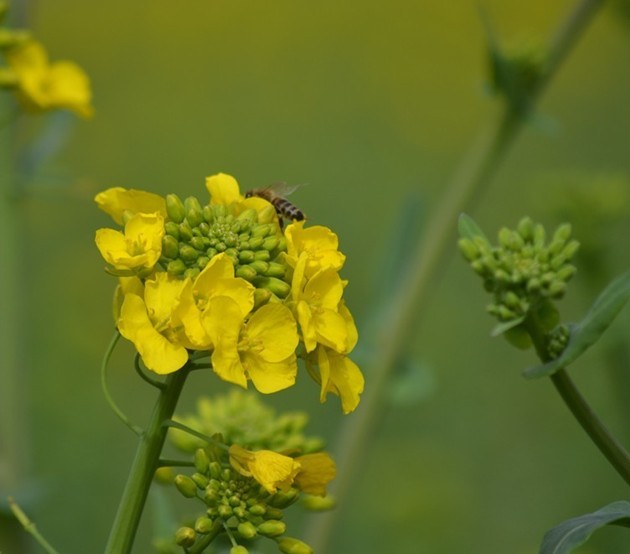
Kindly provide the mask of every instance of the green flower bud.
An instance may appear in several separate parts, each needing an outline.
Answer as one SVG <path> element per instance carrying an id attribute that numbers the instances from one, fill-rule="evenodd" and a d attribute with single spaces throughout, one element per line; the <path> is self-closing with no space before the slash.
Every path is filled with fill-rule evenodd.
<path id="1" fill-rule="evenodd" d="M 278 245 L 279 239 L 275 236 L 270 236 L 265 239 L 262 246 L 264 250 L 270 251 L 274 250 Z"/>
<path id="2" fill-rule="evenodd" d="M 225 218 L 227 214 L 227 207 L 221 204 L 218 204 L 213 206 L 214 218 L 217 219 Z"/>
<path id="3" fill-rule="evenodd" d="M 269 224 L 261 224 L 257 226 L 252 230 L 251 236 L 255 238 L 261 238 L 265 237 L 271 232 L 272 228 Z"/>
<path id="4" fill-rule="evenodd" d="M 302 541 L 294 538 L 288 537 L 284 537 L 277 540 L 277 543 L 280 551 L 284 554 L 313 554 L 313 551 L 311 547 Z"/>
<path id="5" fill-rule="evenodd" d="M 543 248 L 546 238 L 546 232 L 542 224 L 536 224 L 534 228 L 534 233 L 533 240 L 535 248 Z"/>
<path id="6" fill-rule="evenodd" d="M 179 247 L 178 242 L 176 238 L 170 235 L 166 234 L 162 240 L 162 255 L 168 258 L 177 258 L 179 251 Z"/>
<path id="7" fill-rule="evenodd" d="M 168 194 L 165 199 L 166 203 L 166 209 L 168 216 L 174 223 L 179 223 L 183 222 L 186 214 L 186 211 L 184 205 L 179 197 L 175 194 Z"/>
<path id="8" fill-rule="evenodd" d="M 261 516 L 265 514 L 267 509 L 265 505 L 257 503 L 249 507 L 249 512 L 254 516 Z"/>
<path id="9" fill-rule="evenodd" d="M 254 538 L 257 534 L 257 529 L 251 522 L 247 521 L 248 522 L 243 522 L 238 525 L 237 530 L 238 534 L 243 538 L 250 539 Z"/>
<path id="10" fill-rule="evenodd" d="M 215 249 L 219 252 L 223 252 L 227 249 L 227 245 L 224 242 L 220 241 L 214 245 Z"/>
<path id="11" fill-rule="evenodd" d="M 261 288 L 256 288 L 254 295 L 254 309 L 256 309 L 263 305 L 267 303 L 271 297 L 271 293 L 269 290 Z"/>
<path id="12" fill-rule="evenodd" d="M 529 242 L 533 239 L 534 231 L 534 224 L 530 217 L 525 217 L 520 220 L 517 226 L 517 231 L 520 235 L 524 241 Z"/>
<path id="13" fill-rule="evenodd" d="M 251 237 L 248 242 L 249 244 L 249 248 L 253 250 L 256 250 L 261 247 L 264 241 L 264 237 Z"/>
<path id="14" fill-rule="evenodd" d="M 200 269 L 197 267 L 192 267 L 187 269 L 184 273 L 184 277 L 186 278 L 195 279 L 200 273 Z"/>
<path id="15" fill-rule="evenodd" d="M 278 520 L 282 519 L 284 514 L 283 513 L 281 509 L 273 507 L 269 505 L 267 508 L 264 516 L 266 520 Z"/>
<path id="16" fill-rule="evenodd" d="M 223 468 L 221 472 L 221 479 L 226 482 L 230 481 L 232 478 L 232 474 L 230 469 L 226 468 Z"/>
<path id="17" fill-rule="evenodd" d="M 233 512 L 234 514 L 239 520 L 246 519 L 247 515 L 247 510 L 242 506 L 236 506 L 238 507 L 234 507 Z"/>
<path id="18" fill-rule="evenodd" d="M 224 504 L 221 504 L 218 508 L 218 513 L 223 519 L 227 519 L 232 516 L 233 512 L 232 507 L 229 506 Z"/>
<path id="19" fill-rule="evenodd" d="M 209 470 L 210 476 L 214 479 L 219 479 L 221 475 L 221 467 L 219 463 L 215 461 L 209 463 Z"/>
<path id="20" fill-rule="evenodd" d="M 156 470 L 154 475 L 154 479 L 157 483 L 165 485 L 169 485 L 173 483 L 175 476 L 172 467 L 161 467 Z"/>
<path id="21" fill-rule="evenodd" d="M 458 246 L 460 251 L 466 260 L 470 262 L 478 258 L 480 254 L 478 249 L 475 245 L 473 241 L 467 238 L 461 238 L 458 242 Z"/>
<path id="22" fill-rule="evenodd" d="M 203 494 L 203 500 L 207 505 L 213 504 L 218 501 L 221 497 L 221 496 L 215 489 L 211 488 L 206 488 L 206 489 Z"/>
<path id="23" fill-rule="evenodd" d="M 202 213 L 205 221 L 209 224 L 213 223 L 214 217 L 214 213 L 212 207 L 209 205 L 207 205 L 202 208 Z"/>
<path id="24" fill-rule="evenodd" d="M 238 255 L 239 262 L 246 264 L 251 262 L 254 261 L 254 252 L 250 250 L 241 250 Z"/>
<path id="25" fill-rule="evenodd" d="M 197 259 L 196 264 L 199 269 L 204 269 L 209 262 L 211 260 L 206 256 L 201 256 Z"/>
<path id="26" fill-rule="evenodd" d="M 202 516 L 197 519 L 195 523 L 195 532 L 202 534 L 207 534 L 211 532 L 214 526 L 213 522 L 209 517 Z"/>
<path id="27" fill-rule="evenodd" d="M 254 225 L 257 221 L 258 217 L 257 211 L 251 208 L 241 212 L 237 218 L 240 221 L 244 221 Z"/>
<path id="28" fill-rule="evenodd" d="M 192 546 L 195 542 L 196 538 L 196 534 L 195 530 L 189 527 L 182 527 L 177 530 L 175 536 L 175 540 L 178 545 L 187 548 Z"/>
<path id="29" fill-rule="evenodd" d="M 268 289 L 274 294 L 280 298 L 285 298 L 289 293 L 291 288 L 289 284 L 279 279 L 272 277 L 259 277 L 254 280 L 255 286 Z"/>
<path id="30" fill-rule="evenodd" d="M 175 259 L 168 263 L 167 268 L 168 273 L 175 275 L 182 275 L 185 271 L 187 269 L 185 263 L 180 259 Z"/>
<path id="31" fill-rule="evenodd" d="M 301 502 L 302 506 L 307 509 L 311 511 L 327 511 L 335 508 L 336 504 L 336 500 L 331 496 L 319 497 L 320 496 L 307 495 Z"/>
<path id="32" fill-rule="evenodd" d="M 210 260 L 218 254 L 218 252 L 215 248 L 211 247 L 209 247 L 206 251 L 207 256 Z"/>
<path id="33" fill-rule="evenodd" d="M 565 248 L 562 253 L 566 258 L 567 260 L 571 260 L 580 248 L 580 244 L 577 240 L 573 240 L 569 242 Z"/>
<path id="34" fill-rule="evenodd" d="M 191 478 L 200 490 L 201 489 L 205 489 L 205 488 L 208 484 L 209 480 L 204 474 L 200 473 L 197 472 L 192 475 Z"/>
<path id="35" fill-rule="evenodd" d="M 193 262 L 200 256 L 200 252 L 196 249 L 191 246 L 187 245 L 183 245 L 180 249 L 180 258 L 186 262 Z"/>
<path id="36" fill-rule="evenodd" d="M 566 265 L 560 269 L 556 274 L 556 278 L 565 282 L 568 282 L 573 276 L 576 272 L 575 266 L 571 265 Z"/>
<path id="37" fill-rule="evenodd" d="M 207 454 L 205 450 L 200 448 L 195 451 L 194 456 L 194 461 L 195 467 L 199 473 L 203 473 L 204 474 L 208 472 L 209 466 L 209 459 Z"/>
<path id="38" fill-rule="evenodd" d="M 270 255 L 269 251 L 265 250 L 260 250 L 256 252 L 255 253 L 255 261 L 266 261 L 270 260 Z"/>
<path id="39" fill-rule="evenodd" d="M 248 281 L 253 280 L 257 275 L 256 270 L 250 265 L 243 265 L 236 268 L 235 272 L 235 276 L 242 278 Z"/>
<path id="40" fill-rule="evenodd" d="M 167 221 L 164 226 L 166 234 L 171 236 L 178 240 L 179 240 L 180 237 L 179 226 L 178 224 L 172 221 Z"/>
<path id="41" fill-rule="evenodd" d="M 553 237 L 551 242 L 553 243 L 557 241 L 559 242 L 566 243 L 571 235 L 572 229 L 570 223 L 564 223 L 559 226 L 554 233 Z"/>
<path id="42" fill-rule="evenodd" d="M 270 498 L 268 502 L 271 507 L 279 509 L 283 509 L 289 506 L 295 502 L 299 497 L 299 491 L 294 488 L 290 488 L 285 491 L 279 491 Z"/>
<path id="43" fill-rule="evenodd" d="M 276 520 L 269 520 L 260 524 L 257 528 L 259 533 L 264 536 L 269 537 L 276 537 L 282 535 L 286 530 L 286 525 L 284 522 Z"/>
<path id="44" fill-rule="evenodd" d="M 511 241 L 512 231 L 506 227 L 502 227 L 499 231 L 498 236 L 499 244 L 505 248 L 509 248 Z"/>
<path id="45" fill-rule="evenodd" d="M 228 501 L 230 505 L 230 506 L 235 507 L 239 506 L 241 504 L 241 500 L 238 496 L 234 495 L 236 496 L 231 496 Z"/>
<path id="46" fill-rule="evenodd" d="M 190 241 L 190 245 L 197 250 L 201 252 L 205 252 L 206 248 L 209 246 L 209 242 L 207 238 L 203 238 L 198 236 L 194 236 Z"/>
<path id="47" fill-rule="evenodd" d="M 266 276 L 271 277 L 283 278 L 286 273 L 286 267 L 282 264 L 274 262 L 269 262 L 267 271 L 265 273 Z"/>
<path id="48" fill-rule="evenodd" d="M 557 280 L 551 283 L 548 289 L 548 293 L 551 298 L 558 299 L 564 295 L 566 291 L 566 282 Z"/>
<path id="49" fill-rule="evenodd" d="M 250 264 L 249 263 L 249 267 L 255 270 L 257 274 L 262 275 L 264 275 L 269 268 L 269 264 L 267 262 L 263 261 L 255 261 Z"/>
<path id="50" fill-rule="evenodd" d="M 197 486 L 193 480 L 189 477 L 185 475 L 180 474 L 175 477 L 174 483 L 177 489 L 184 497 L 191 498 L 195 497 L 197 494 Z"/>
<path id="51" fill-rule="evenodd" d="M 188 223 L 185 221 L 181 223 L 180 222 L 179 227 L 180 241 L 185 242 L 189 242 L 193 237 L 192 229 Z"/>
<path id="52" fill-rule="evenodd" d="M 236 546 L 231 547 L 230 554 L 249 554 L 249 553 L 248 549 L 241 545 L 236 545 Z"/>

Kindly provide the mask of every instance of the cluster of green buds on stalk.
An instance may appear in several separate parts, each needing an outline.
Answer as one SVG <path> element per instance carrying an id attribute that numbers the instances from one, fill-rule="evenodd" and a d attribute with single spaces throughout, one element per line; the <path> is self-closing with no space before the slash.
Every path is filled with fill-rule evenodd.
<path id="1" fill-rule="evenodd" d="M 522 219 L 514 230 L 503 228 L 498 232 L 498 246 L 493 246 L 469 216 L 461 216 L 459 249 L 472 268 L 482 279 L 485 290 L 492 294 L 493 300 L 487 307 L 487 311 L 500 321 L 494 330 L 493 335 L 503 334 L 511 343 L 521 348 L 529 348 L 532 343 L 528 330 L 533 323 L 547 334 L 549 347 L 554 351 L 549 354 L 556 355 L 562 351 L 568 339 L 568 331 L 564 326 L 557 327 L 560 315 L 554 303 L 564 296 L 568 282 L 576 272 L 576 267 L 570 263 L 579 249 L 579 243 L 571 238 L 571 226 L 567 224 L 559 225 L 548 242 L 544 227 L 527 217 Z"/>

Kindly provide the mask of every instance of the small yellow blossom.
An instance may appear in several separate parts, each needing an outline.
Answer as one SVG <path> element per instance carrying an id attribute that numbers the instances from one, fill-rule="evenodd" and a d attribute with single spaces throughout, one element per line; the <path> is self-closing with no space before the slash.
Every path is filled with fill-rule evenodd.
<path id="1" fill-rule="evenodd" d="M 217 296 L 223 296 L 228 297 L 236 303 L 243 319 L 253 308 L 255 287 L 243 279 L 234 277 L 234 265 L 226 254 L 222 253 L 212 259 L 194 281 L 189 280 L 182 290 L 178 303 L 173 312 L 174 319 L 181 323 L 185 334 L 189 341 L 188 347 L 198 349 L 211 349 L 213 342 L 202 323 L 202 317 L 208 307 L 209 300 Z"/>
<path id="2" fill-rule="evenodd" d="M 249 451 L 237 445 L 233 445 L 229 447 L 230 463 L 237 472 L 246 477 L 252 477 L 266 489 L 271 494 L 275 493 L 278 489 L 285 490 L 289 488 L 301 468 L 301 464 L 292 458 L 269 450 Z"/>
<path id="3" fill-rule="evenodd" d="M 162 239 L 164 235 L 164 219 L 159 213 L 151 214 L 137 213 L 128 220 L 125 226 L 124 234 L 118 231 L 106 228 L 97 230 L 95 240 L 97 246 L 105 261 L 118 270 L 128 270 L 136 272 L 151 270 L 159 260 L 162 248 Z"/>
<path id="4" fill-rule="evenodd" d="M 188 281 L 174 278 L 164 272 L 160 272 L 152 279 L 145 281 L 144 297 L 134 294 L 127 294 L 124 299 L 118 323 L 118 329 L 123 336 L 132 342 L 141 356 L 145 365 L 151 370 L 159 374 L 168 374 L 180 369 L 188 359 L 188 354 L 179 337 L 181 331 L 171 325 L 171 316 L 173 308 L 176 304 L 182 289 Z"/>
<path id="5" fill-rule="evenodd" d="M 202 322 L 214 345 L 212 356 L 213 369 L 222 379 L 239 385 L 246 388 L 248 378 L 252 381 L 257 390 L 263 393 L 272 393 L 294 385 L 297 369 L 295 350 L 299 341 L 295 321 L 288 307 L 278 303 L 267 304 L 253 313 L 246 323 L 242 311 L 236 302 L 227 296 L 216 296 L 208 301 L 208 309 L 204 312 Z"/>
<path id="6" fill-rule="evenodd" d="M 47 54 L 42 44 L 33 40 L 29 40 L 10 49 L 6 54 L 6 59 L 11 69 L 17 76 L 17 87 L 19 98 L 26 108 L 32 111 L 42 111 L 61 108 L 71 110 L 81 117 L 90 118 L 93 114 L 93 108 L 91 104 L 91 92 L 89 79 L 83 70 L 75 63 L 68 61 L 60 61 L 49 63 Z"/>
<path id="7" fill-rule="evenodd" d="M 300 469 L 295 477 L 294 484 L 301 490 L 306 493 L 322 497 L 326 495 L 326 486 L 336 475 L 336 465 L 330 456 L 327 453 L 321 452 L 296 457 L 294 460 L 300 464 Z"/>
<path id="8" fill-rule="evenodd" d="M 328 393 L 331 392 L 341 397 L 342 409 L 345 414 L 352 412 L 358 406 L 364 387 L 364 378 L 358 366 L 348 357 L 322 345 L 318 345 L 316 351 L 307 358 L 307 368 L 312 377 L 321 384 L 320 401 L 324 402 Z M 316 364 L 319 368 L 319 373 L 314 369 Z"/>
<path id="9" fill-rule="evenodd" d="M 328 267 L 319 271 L 307 280 L 305 274 L 308 258 L 306 254 L 302 252 L 294 270 L 292 286 L 292 293 L 294 306 L 301 329 L 307 353 L 313 351 L 320 342 L 339 352 L 349 352 L 348 322 L 338 310 L 342 298 L 344 285 L 336 270 L 332 267 Z"/>
<path id="10" fill-rule="evenodd" d="M 326 227 L 322 226 L 315 226 L 304 229 L 305 221 L 295 221 L 286 228 L 285 235 L 287 242 L 287 261 L 294 268 L 302 254 L 306 254 L 307 258 L 306 266 L 304 272 L 308 278 L 321 269 L 331 267 L 337 271 L 341 269 L 345 261 L 345 256 L 338 249 L 338 239 L 336 234 Z"/>
<path id="11" fill-rule="evenodd" d="M 164 198 L 156 194 L 134 189 L 127 189 L 120 187 L 113 187 L 97 194 L 94 200 L 100 209 L 112 217 L 117 224 L 123 225 L 125 217 L 138 213 L 159 213 L 163 218 L 167 218 L 166 203 Z"/>

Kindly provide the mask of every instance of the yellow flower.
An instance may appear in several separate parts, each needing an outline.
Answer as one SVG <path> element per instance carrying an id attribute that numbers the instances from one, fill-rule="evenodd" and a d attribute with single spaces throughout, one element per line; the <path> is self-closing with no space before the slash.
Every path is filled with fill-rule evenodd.
<path id="1" fill-rule="evenodd" d="M 60 61 L 49 63 L 47 53 L 41 43 L 31 40 L 10 49 L 6 55 L 7 62 L 17 77 L 19 98 L 26 108 L 32 111 L 42 111 L 60 108 L 71 110 L 83 118 L 90 118 L 93 114 L 93 108 L 91 104 L 91 92 L 89 79 L 83 70 L 75 63 L 68 61 Z"/>
<path id="2" fill-rule="evenodd" d="M 210 260 L 204 269 L 193 281 L 189 280 L 182 290 L 178 304 L 173 311 L 173 318 L 182 325 L 185 334 L 189 341 L 188 347 L 202 350 L 212 348 L 213 342 L 202 323 L 202 316 L 207 309 L 209 301 L 216 296 L 227 296 L 236 303 L 243 318 L 253 309 L 255 287 L 243 279 L 234 277 L 234 266 L 227 254 L 221 253 Z"/>
<path id="3" fill-rule="evenodd" d="M 295 459 L 268 450 L 250 451 L 237 445 L 233 445 L 229 447 L 230 463 L 237 472 L 246 477 L 252 477 L 266 489 L 271 495 L 279 489 L 285 490 L 290 487 L 301 466 Z"/>
<path id="4" fill-rule="evenodd" d="M 338 237 L 331 230 L 323 226 L 315 226 L 304 229 L 305 221 L 296 221 L 286 227 L 285 236 L 287 243 L 287 261 L 293 268 L 297 264 L 299 257 L 305 253 L 307 258 L 305 274 L 308 278 L 321 269 L 329 267 L 339 271 L 345 262 L 345 256 L 338 249 Z"/>
<path id="5" fill-rule="evenodd" d="M 305 272 L 308 261 L 307 255 L 302 253 L 295 267 L 292 284 L 292 292 L 294 307 L 301 328 L 306 351 L 310 352 L 314 350 L 318 343 L 322 343 L 339 352 L 349 352 L 349 345 L 348 321 L 339 312 L 339 307 L 343 293 L 344 284 L 335 269 L 330 266 L 317 272 L 309 279 L 305 279 Z"/>
<path id="6" fill-rule="evenodd" d="M 113 318 L 115 322 L 119 320 L 121 307 L 125 297 L 128 294 L 135 294 L 141 297 L 144 295 L 144 286 L 141 280 L 136 276 L 129 277 L 118 277 L 119 282 L 114 292 L 113 305 Z"/>
<path id="7" fill-rule="evenodd" d="M 258 391 L 265 393 L 272 393 L 286 388 L 294 384 L 297 371 L 295 350 L 299 341 L 295 321 L 288 307 L 278 303 L 268 304 L 255 311 L 246 323 L 244 314 L 238 304 L 232 299 L 226 296 L 216 296 L 208 301 L 208 309 L 204 312 L 202 322 L 214 345 L 212 356 L 213 369 L 222 379 L 239 385 L 246 388 L 249 377 Z"/>
<path id="8" fill-rule="evenodd" d="M 146 213 L 158 213 L 165 218 L 167 217 L 166 206 L 164 198 L 156 194 L 138 190 L 130 189 L 125 189 L 121 187 L 113 187 L 99 193 L 95 196 L 95 201 L 100 209 L 112 217 L 117 224 L 123 225 L 125 217 L 139 212 Z"/>
<path id="9" fill-rule="evenodd" d="M 300 464 L 300 469 L 294 480 L 294 484 L 301 490 L 306 493 L 324 497 L 326 494 L 326 486 L 336 475 L 336 467 L 334 462 L 328 454 L 323 452 L 319 452 L 298 457 L 294 460 Z"/>
<path id="10" fill-rule="evenodd" d="M 225 173 L 220 173 L 206 178 L 206 187 L 211 196 L 210 205 L 222 205 L 230 207 L 233 215 L 237 216 L 247 209 L 254 209 L 258 214 L 258 223 L 262 224 L 277 221 L 277 217 L 275 209 L 267 200 L 254 196 L 246 199 L 240 192 L 239 184 L 234 177 Z"/>
<path id="11" fill-rule="evenodd" d="M 106 228 L 97 230 L 95 240 L 97 246 L 104 259 L 117 270 L 128 270 L 137 272 L 151 270 L 160 258 L 162 247 L 162 239 L 164 235 L 164 218 L 158 213 L 153 214 L 137 213 L 128 220 L 124 229 L 124 234 L 118 231 Z"/>
<path id="12" fill-rule="evenodd" d="M 125 295 L 118 323 L 118 328 L 121 334 L 133 343 L 148 368 L 159 374 L 171 373 L 181 368 L 188 361 L 188 354 L 180 339 L 181 330 L 171 325 L 171 313 L 187 281 L 174 278 L 163 272 L 158 272 L 154 278 L 145 282 L 144 295 L 130 294 Z"/>
<path id="13" fill-rule="evenodd" d="M 346 356 L 324 346 L 320 344 L 316 351 L 307 358 L 307 368 L 312 377 L 321 384 L 320 401 L 325 402 L 328 393 L 331 392 L 341 397 L 342 409 L 345 414 L 352 412 L 358 406 L 364 387 L 364 378 L 358 366 Z M 316 364 L 319 368 L 319 373 L 314 369 Z"/>

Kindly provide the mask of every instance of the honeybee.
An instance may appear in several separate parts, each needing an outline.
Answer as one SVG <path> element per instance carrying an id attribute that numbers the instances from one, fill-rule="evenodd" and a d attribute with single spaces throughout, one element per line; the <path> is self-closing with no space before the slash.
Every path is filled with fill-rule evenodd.
<path id="1" fill-rule="evenodd" d="M 305 214 L 297 207 L 284 197 L 293 193 L 300 185 L 289 186 L 284 182 L 278 182 L 264 188 L 253 189 L 246 192 L 244 197 L 248 198 L 254 196 L 265 199 L 273 205 L 282 225 L 283 218 L 290 221 L 301 221 L 305 219 Z"/>

